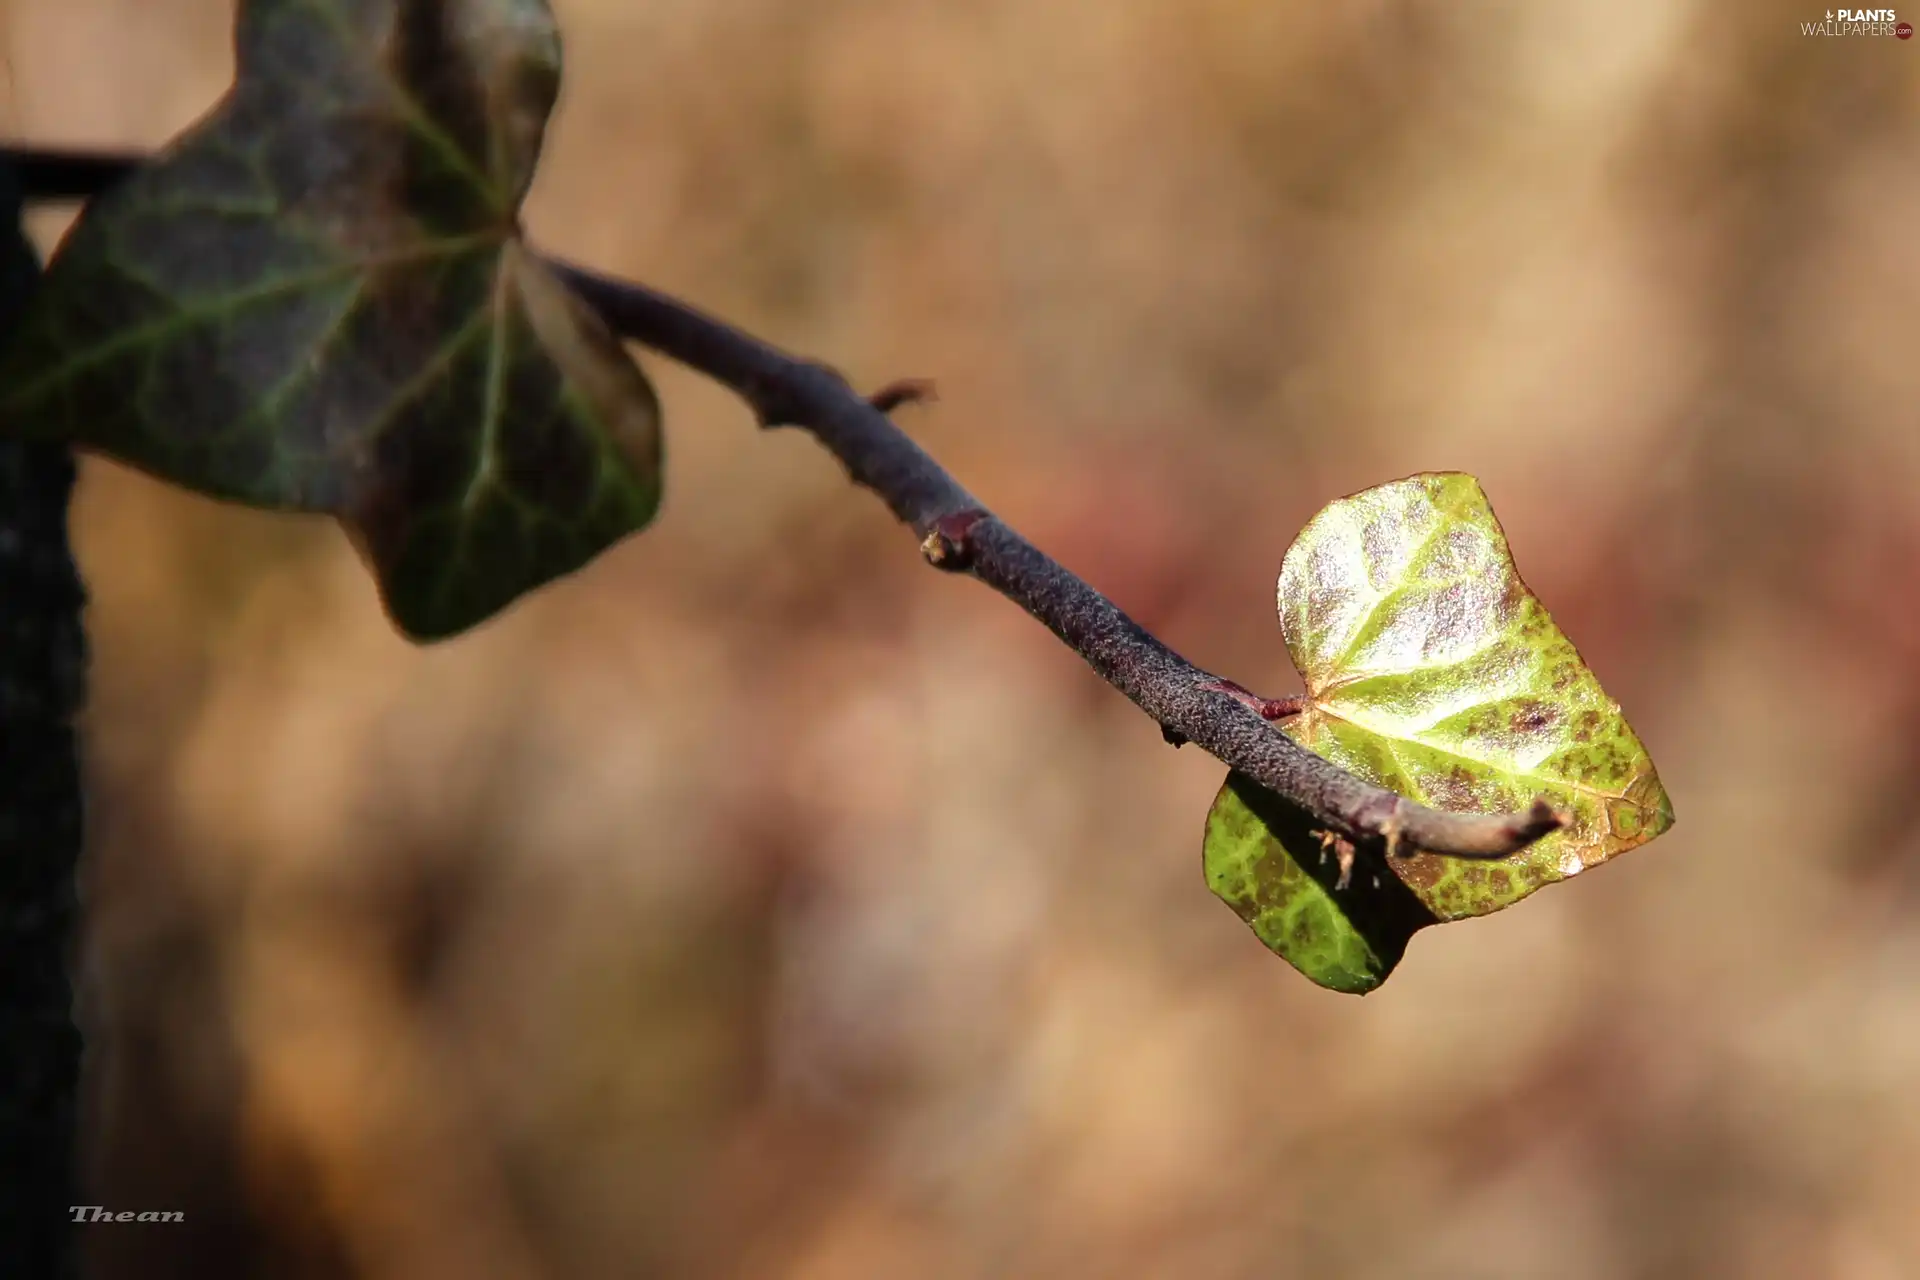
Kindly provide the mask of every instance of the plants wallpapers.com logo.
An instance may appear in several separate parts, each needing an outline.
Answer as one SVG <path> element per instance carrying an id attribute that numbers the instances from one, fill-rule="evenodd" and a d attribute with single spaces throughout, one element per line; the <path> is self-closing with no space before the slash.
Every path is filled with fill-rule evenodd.
<path id="1" fill-rule="evenodd" d="M 1912 24 L 1901 20 L 1894 8 L 1878 9 L 1851 9 L 1827 10 L 1823 21 L 1804 21 L 1799 25 L 1804 36 L 1893 36 L 1902 40 L 1910 39 L 1913 33 Z"/>

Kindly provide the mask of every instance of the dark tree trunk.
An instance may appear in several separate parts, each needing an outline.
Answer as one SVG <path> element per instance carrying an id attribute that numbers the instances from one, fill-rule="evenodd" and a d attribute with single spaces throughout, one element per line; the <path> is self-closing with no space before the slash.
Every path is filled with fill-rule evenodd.
<path id="1" fill-rule="evenodd" d="M 81 1201 L 76 1175 L 76 1103 L 81 1041 L 73 1016 L 71 972 L 78 916 L 76 874 L 81 834 L 81 791 L 74 724 L 84 684 L 83 595 L 68 541 L 67 512 L 75 472 L 65 447 L 10 441 L 0 423 L 0 1274 L 36 1279 L 77 1275 L 77 1238 L 68 1209 Z M 0 203 L 8 230 L 0 250 L 0 341 L 6 341 L 34 285 L 39 265 L 20 231 L 21 196 L 10 167 L 0 161 Z"/>

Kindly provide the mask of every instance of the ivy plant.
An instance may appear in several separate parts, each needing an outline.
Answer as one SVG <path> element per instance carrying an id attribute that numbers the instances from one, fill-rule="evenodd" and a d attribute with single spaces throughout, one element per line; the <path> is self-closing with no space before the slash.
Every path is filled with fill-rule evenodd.
<path id="1" fill-rule="evenodd" d="M 1419 475 L 1331 503 L 1285 555 L 1278 592 L 1284 637 L 1307 688 L 1303 698 L 1269 703 L 1190 664 L 988 511 L 892 422 L 888 412 L 927 391 L 911 381 L 862 398 L 828 367 L 795 358 L 667 296 L 548 257 L 525 240 L 518 216 L 561 85 L 561 39 L 546 0 L 240 0 L 236 18 L 237 79 L 217 108 L 155 156 L 83 164 L 15 154 L 45 194 L 92 194 L 0 356 L 0 420 L 9 433 L 93 450 L 204 494 L 265 508 L 335 516 L 364 554 L 395 626 L 422 642 L 463 633 L 649 523 L 661 502 L 662 412 L 623 340 L 649 346 L 737 390 L 766 426 L 800 425 L 912 528 L 931 564 L 980 579 L 1029 611 L 1158 722 L 1170 742 L 1199 744 L 1231 767 L 1206 823 L 1205 878 L 1268 946 L 1324 987 L 1364 993 L 1386 978 L 1419 927 L 1498 909 L 1664 832 L 1673 812 L 1640 740 L 1517 573 L 1480 485 L 1461 474 Z"/>

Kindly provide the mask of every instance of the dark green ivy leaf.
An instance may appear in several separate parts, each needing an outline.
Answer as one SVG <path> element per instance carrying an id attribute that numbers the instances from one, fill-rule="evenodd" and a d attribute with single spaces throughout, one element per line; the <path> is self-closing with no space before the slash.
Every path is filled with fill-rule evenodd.
<path id="1" fill-rule="evenodd" d="M 14 434 L 66 439 L 203 493 L 260 507 L 335 514 L 374 569 L 389 615 L 416 640 L 445 637 L 481 622 L 525 592 L 577 568 L 652 518 L 660 497 L 660 413 L 651 385 L 601 321 L 521 242 L 518 219 L 561 79 L 559 38 L 546 0 L 242 0 L 237 17 L 237 83 L 208 118 L 87 209 L 57 254 L 22 329 L 0 359 L 0 418 Z"/>

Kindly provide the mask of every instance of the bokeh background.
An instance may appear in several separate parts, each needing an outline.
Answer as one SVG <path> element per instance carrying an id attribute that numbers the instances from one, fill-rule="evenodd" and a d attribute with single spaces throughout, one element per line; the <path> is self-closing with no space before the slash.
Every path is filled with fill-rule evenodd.
<path id="1" fill-rule="evenodd" d="M 1527 576 L 1631 717 L 1673 796 L 1680 824 L 1659 842 L 1499 916 L 1420 934 L 1393 980 L 1364 1001 L 1316 990 L 1268 952 L 1202 884 L 1198 832 L 1223 768 L 1158 731 L 1010 604 L 922 567 L 910 537 L 799 433 L 759 433 L 729 396 L 654 358 L 671 425 L 669 498 L 658 526 L 471 636 L 421 651 L 395 638 L 343 537 L 328 523 L 227 510 L 90 461 L 74 517 L 92 602 L 90 934 L 86 954 L 92 1201 L 187 1212 L 185 1226 L 89 1228 L 97 1274 L 113 1277 L 981 1277 L 1890 1278 L 1920 1275 L 1920 359 L 1920 41 L 1803 38 L 1803 0 L 1310 4 L 1292 0 L 558 0 L 571 71 L 529 217 L 544 246 L 663 286 L 870 384 L 932 375 L 943 399 L 901 420 L 1002 514 L 1198 663 L 1274 696 L 1297 689 L 1272 615 L 1273 578 L 1292 535 L 1325 500 L 1424 468 L 1482 476 Z M 229 4 L 208 0 L 5 0 L 4 132 L 74 146 L 156 145 L 211 105 L 230 73 Z"/>

